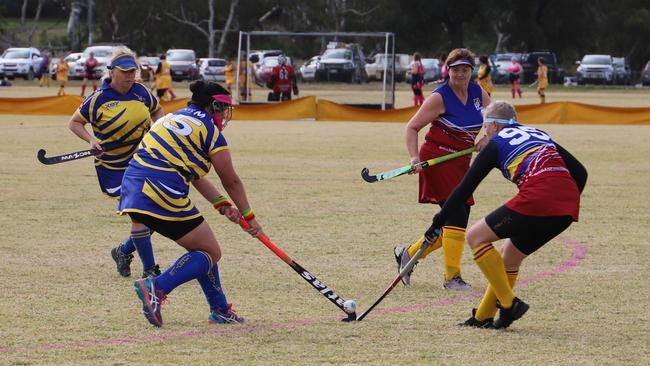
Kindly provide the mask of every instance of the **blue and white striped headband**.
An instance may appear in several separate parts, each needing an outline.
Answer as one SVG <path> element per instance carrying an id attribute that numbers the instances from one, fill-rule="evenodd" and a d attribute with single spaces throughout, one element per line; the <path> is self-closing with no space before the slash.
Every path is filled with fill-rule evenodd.
<path id="1" fill-rule="evenodd" d="M 508 119 L 504 119 L 488 117 L 484 117 L 483 122 L 486 123 L 492 122 L 509 125 L 512 125 L 517 123 L 517 120 L 514 118 Z"/>

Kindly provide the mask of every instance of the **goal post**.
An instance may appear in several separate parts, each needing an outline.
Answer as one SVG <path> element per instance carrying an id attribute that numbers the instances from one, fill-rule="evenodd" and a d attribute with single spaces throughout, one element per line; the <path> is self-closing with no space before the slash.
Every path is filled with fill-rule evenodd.
<path id="1" fill-rule="evenodd" d="M 235 89 L 236 93 L 235 98 L 238 104 L 247 103 L 241 100 L 240 79 L 241 74 L 240 70 L 243 54 L 248 58 L 251 53 L 251 39 L 254 37 L 330 37 L 333 39 L 347 39 L 355 37 L 364 37 L 369 38 L 382 39 L 384 43 L 384 55 L 388 55 L 391 57 L 383 57 L 382 90 L 382 100 L 380 104 L 375 104 L 377 108 L 384 110 L 388 108 L 394 108 L 395 102 L 395 35 L 391 32 L 293 32 L 271 31 L 240 31 L 239 34 L 237 56 Z M 255 76 L 250 74 L 250 68 L 246 67 L 245 75 L 247 80 L 251 80 Z M 244 95 L 250 95 L 250 90 L 248 90 L 250 83 L 244 83 Z M 374 105 L 369 102 L 364 105 Z M 298 72 L 298 68 L 295 64 L 296 72 Z"/>

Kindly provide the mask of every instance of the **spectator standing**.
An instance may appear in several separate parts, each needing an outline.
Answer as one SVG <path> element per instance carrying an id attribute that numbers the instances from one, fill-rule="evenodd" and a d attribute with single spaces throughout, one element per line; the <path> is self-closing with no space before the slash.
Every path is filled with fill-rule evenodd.
<path id="1" fill-rule="evenodd" d="M 548 86 L 548 68 L 545 63 L 545 59 L 542 57 L 538 57 L 537 81 L 537 91 L 540 98 L 540 103 L 545 105 L 545 91 Z"/>
<path id="2" fill-rule="evenodd" d="M 522 91 L 520 85 L 520 76 L 523 70 L 523 66 L 519 63 L 517 58 L 513 56 L 511 59 L 511 63 L 508 67 L 509 77 L 509 81 L 511 85 L 511 91 L 513 100 L 515 98 L 516 92 L 522 99 Z"/>
<path id="3" fill-rule="evenodd" d="M 85 94 L 85 90 L 88 82 L 88 80 L 92 80 L 93 92 L 97 90 L 97 83 L 98 77 L 95 70 L 98 66 L 98 62 L 95 56 L 94 52 L 90 52 L 88 59 L 84 63 L 84 77 L 81 86 L 81 94 L 82 98 Z"/>
<path id="4" fill-rule="evenodd" d="M 411 87 L 414 95 L 413 100 L 414 106 L 420 106 L 424 101 L 423 93 L 422 89 L 424 84 L 424 76 L 425 72 L 423 64 L 422 65 L 420 54 L 416 51 L 413 56 L 414 59 L 410 66 L 411 70 Z"/>

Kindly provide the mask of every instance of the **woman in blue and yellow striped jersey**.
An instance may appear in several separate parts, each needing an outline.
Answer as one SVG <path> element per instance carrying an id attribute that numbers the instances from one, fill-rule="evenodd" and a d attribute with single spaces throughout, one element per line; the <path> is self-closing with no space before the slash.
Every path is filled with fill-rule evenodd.
<path id="1" fill-rule="evenodd" d="M 234 170 L 228 146 L 222 131 L 231 116 L 232 110 L 230 93 L 218 84 L 196 81 L 189 86 L 193 96 L 187 107 L 157 120 L 138 148 L 124 175 L 119 210 L 119 214 L 128 214 L 132 220 L 143 223 L 157 232 L 175 241 L 187 250 L 175 263 L 159 276 L 145 278 L 135 281 L 135 290 L 143 304 L 144 315 L 152 325 L 159 327 L 163 324 L 159 305 L 173 289 L 190 280 L 197 279 L 200 284 L 210 306 L 209 321 L 213 323 L 240 323 L 244 320 L 234 312 L 221 287 L 217 262 L 221 259 L 220 247 L 210 227 L 189 198 L 190 183 L 223 215 L 235 223 L 243 216 L 251 226 L 247 231 L 255 237 L 263 233 L 249 204 L 243 184 Z M 213 165 L 223 186 L 237 208 L 228 201 L 205 176 Z"/>
<path id="2" fill-rule="evenodd" d="M 98 90 L 89 95 L 73 115 L 69 123 L 69 129 L 80 138 L 89 143 L 91 148 L 103 152 L 95 157 L 95 167 L 100 187 L 103 193 L 112 198 L 119 198 L 123 175 L 139 143 L 151 126 L 152 121 L 164 115 L 163 109 L 154 95 L 142 84 L 135 82 L 135 75 L 137 66 L 134 53 L 126 47 L 115 47 L 111 63 L 107 66 L 109 75 Z M 124 277 L 128 277 L 132 274 L 130 266 L 136 247 L 143 266 L 143 277 L 160 273 L 151 248 L 150 229 L 140 223 L 132 223 L 130 235 L 125 241 L 111 250 L 111 255 L 116 264 L 118 273 Z M 119 145 L 127 143 L 127 146 L 105 151 L 101 146 Z M 85 124 L 91 124 L 93 136 L 85 128 Z"/>

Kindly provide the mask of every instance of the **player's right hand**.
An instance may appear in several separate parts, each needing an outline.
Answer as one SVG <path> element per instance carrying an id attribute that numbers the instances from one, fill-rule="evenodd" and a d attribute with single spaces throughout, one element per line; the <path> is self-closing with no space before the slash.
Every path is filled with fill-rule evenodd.
<path id="1" fill-rule="evenodd" d="M 94 154 L 95 156 L 99 156 L 103 155 L 104 152 L 103 149 L 99 143 L 93 139 L 90 143 L 90 149 L 95 151 Z"/>
<path id="2" fill-rule="evenodd" d="M 419 165 L 420 161 L 418 157 L 413 157 L 415 158 L 411 158 L 410 165 L 411 163 L 411 171 L 407 174 L 415 174 L 419 173 L 422 169 L 423 168 Z"/>
<path id="3" fill-rule="evenodd" d="M 263 232 L 261 226 L 257 223 L 255 219 L 251 219 L 253 220 L 247 220 L 247 221 L 250 226 L 249 228 L 245 230 L 249 234 L 254 237 L 259 237 Z"/>

